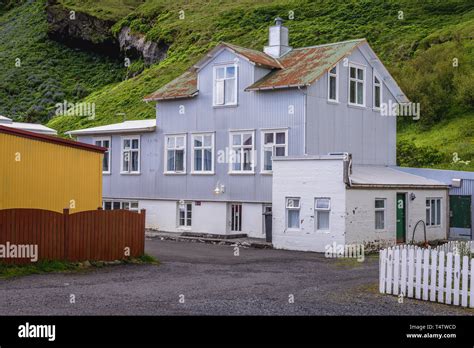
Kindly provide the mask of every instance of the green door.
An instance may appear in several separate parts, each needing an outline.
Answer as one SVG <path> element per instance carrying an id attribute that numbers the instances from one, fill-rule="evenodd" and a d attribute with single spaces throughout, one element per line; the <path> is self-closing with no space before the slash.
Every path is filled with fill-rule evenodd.
<path id="1" fill-rule="evenodd" d="M 450 227 L 470 229 L 471 227 L 471 196 L 454 195 L 450 195 Z"/>
<path id="2" fill-rule="evenodd" d="M 396 237 L 397 243 L 403 243 L 405 242 L 406 230 L 406 201 L 405 194 L 403 193 L 397 193 L 397 200 L 396 204 L 397 208 L 397 214 Z"/>

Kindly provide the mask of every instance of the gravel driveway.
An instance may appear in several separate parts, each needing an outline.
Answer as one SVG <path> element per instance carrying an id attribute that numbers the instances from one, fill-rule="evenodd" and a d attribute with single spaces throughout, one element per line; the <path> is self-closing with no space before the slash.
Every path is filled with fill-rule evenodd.
<path id="1" fill-rule="evenodd" d="M 146 252 L 160 259 L 161 265 L 122 265 L 90 270 L 83 273 L 34 275 L 15 279 L 0 280 L 0 315 L 190 315 L 421 315 L 459 315 L 474 314 L 473 310 L 427 302 L 407 299 L 401 305 L 396 297 L 378 294 L 378 258 L 373 256 L 360 263 L 354 260 L 328 259 L 321 254 L 287 251 L 240 248 L 240 256 L 234 256 L 234 247 L 187 242 L 164 241 L 157 239 L 146 239 Z M 70 303 L 71 294 L 75 296 L 75 303 Z"/>

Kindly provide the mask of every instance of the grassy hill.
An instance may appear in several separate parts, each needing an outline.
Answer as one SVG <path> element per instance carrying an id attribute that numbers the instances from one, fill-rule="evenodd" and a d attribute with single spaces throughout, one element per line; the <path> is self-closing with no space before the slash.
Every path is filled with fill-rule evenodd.
<path id="1" fill-rule="evenodd" d="M 117 122 L 126 114 L 127 119 L 154 118 L 154 106 L 141 101 L 143 96 L 153 91 L 180 74 L 221 40 L 261 50 L 267 39 L 268 27 L 276 16 L 284 17 L 290 30 L 290 42 L 293 47 L 306 46 L 365 37 L 413 102 L 421 102 L 421 121 L 400 120 L 399 145 L 405 157 L 401 163 L 407 165 L 417 165 L 459 169 L 459 164 L 451 164 L 452 153 L 457 151 L 461 159 L 474 159 L 474 135 L 467 130 L 474 128 L 474 43 L 474 10 L 468 1 L 455 0 L 437 1 L 421 1 L 405 0 L 395 1 L 329 1 L 277 0 L 273 1 L 231 0 L 210 1 L 202 0 L 172 2 L 164 0 L 60 0 L 63 5 L 71 9 L 116 22 L 112 30 L 115 36 L 124 25 L 154 41 L 169 45 L 168 56 L 164 61 L 146 68 L 136 77 L 119 82 L 111 76 L 110 70 L 104 68 L 106 60 L 90 63 L 90 68 L 105 74 L 94 86 L 90 82 L 86 89 L 91 92 L 82 101 L 96 103 L 96 116 L 94 120 L 75 117 L 57 117 L 50 120 L 48 125 L 61 131 Z M 37 4 L 24 6 L 12 10 L 0 18 L 0 29 L 5 16 L 23 20 L 25 8 L 40 8 Z M 80 55 L 87 57 L 91 55 L 75 51 L 69 55 L 76 61 Z M 25 98 L 24 92 L 20 90 L 12 100 Z M 39 37 L 42 29 L 39 25 L 35 31 Z M 44 38 L 42 44 L 53 45 Z M 463 169 L 474 170 L 472 164 Z M 142 63 L 138 61 L 132 63 L 142 67 Z M 36 54 L 36 48 L 32 48 L 31 54 Z M 453 66 L 454 57 L 459 64 Z"/>
<path id="2" fill-rule="evenodd" d="M 46 16 L 44 10 L 46 1 L 41 0 L 34 2 L 29 2 L 11 9 L 0 17 L 0 114 L 24 121 L 41 121 L 45 123 L 53 117 L 56 109 L 54 105 L 65 100 L 72 102 L 79 101 L 90 93 L 112 83 L 121 81 L 125 73 L 125 68 L 116 61 L 91 53 L 69 48 L 48 39 Z"/>

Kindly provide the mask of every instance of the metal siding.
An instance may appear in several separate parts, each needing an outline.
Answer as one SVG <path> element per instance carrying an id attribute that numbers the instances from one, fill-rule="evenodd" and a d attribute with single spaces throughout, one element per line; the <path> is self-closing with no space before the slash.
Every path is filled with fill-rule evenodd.
<path id="1" fill-rule="evenodd" d="M 254 74 L 255 66 L 239 56 L 238 107 L 212 107 L 212 88 L 213 64 L 225 62 L 233 62 L 237 56 L 228 51 L 222 51 L 216 58 L 202 69 L 199 74 L 199 94 L 196 98 L 166 101 L 157 103 L 157 130 L 153 133 L 145 133 L 141 135 L 141 175 L 120 175 L 120 135 L 112 135 L 112 175 L 104 175 L 104 197 L 110 198 L 179 199 L 260 202 L 271 202 L 271 175 L 260 174 L 261 148 L 261 130 L 267 128 L 288 128 L 288 155 L 302 155 L 304 151 L 304 96 L 302 91 L 296 89 L 267 92 L 245 92 L 243 89 L 251 84 L 255 76 L 259 77 L 263 69 L 259 68 Z M 228 163 L 217 163 L 217 150 L 223 150 L 229 146 L 229 130 L 255 129 L 255 147 L 257 151 L 257 167 L 254 175 L 228 175 Z M 191 132 L 215 131 L 215 175 L 191 175 Z M 187 175 L 164 175 L 164 135 L 172 133 L 187 133 L 186 163 Z M 213 190 L 218 181 L 225 186 L 225 193 L 218 196 L 214 195 Z M 93 137 L 83 137 L 78 140 L 93 143 Z M 294 105 L 294 115 L 288 114 L 288 105 Z M 184 114 L 180 114 L 180 110 L 184 110 Z"/>
<path id="2" fill-rule="evenodd" d="M 327 101 L 327 74 L 308 88 L 308 101 L 307 112 L 308 136 L 307 145 L 309 154 L 326 154 L 330 152 L 339 152 L 343 151 L 352 153 L 355 164 L 394 165 L 396 148 L 396 119 L 392 117 L 384 117 L 372 109 L 373 84 L 372 86 L 373 73 L 372 68 L 357 48 L 348 58 L 350 62 L 366 65 L 366 108 L 348 106 L 348 68 L 344 67 L 341 60 L 338 65 L 338 77 L 339 103 L 331 103 Z M 389 99 L 395 100 L 384 84 L 383 93 L 383 102 L 388 102 Z"/>
<path id="3" fill-rule="evenodd" d="M 87 210 L 94 210 L 101 206 L 102 198 L 102 154 L 97 152 L 83 150 L 66 146 L 5 134 L 0 134 L 0 190 L 0 209 L 13 208 L 34 208 L 62 212 L 64 208 L 70 208 L 70 201 L 75 200 L 75 208 L 70 209 L 71 213 Z M 16 152 L 20 154 L 21 160 L 15 161 Z"/>

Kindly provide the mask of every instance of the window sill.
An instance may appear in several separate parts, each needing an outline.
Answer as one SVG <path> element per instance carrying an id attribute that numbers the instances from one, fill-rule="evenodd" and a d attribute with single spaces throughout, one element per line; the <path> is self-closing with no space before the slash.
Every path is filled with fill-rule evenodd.
<path id="1" fill-rule="evenodd" d="M 271 171 L 261 171 L 260 173 L 261 175 L 265 175 L 272 176 L 273 174 L 273 172 Z"/>
<path id="2" fill-rule="evenodd" d="M 228 172 L 228 175 L 255 175 L 255 172 Z"/>
<path id="3" fill-rule="evenodd" d="M 111 175 L 111 172 L 102 172 L 102 175 L 106 175 L 107 176 Z"/>
<path id="4" fill-rule="evenodd" d="M 361 109 L 366 109 L 368 108 L 364 105 L 354 104 L 348 103 L 347 106 L 352 108 Z"/>
<path id="5" fill-rule="evenodd" d="M 327 100 L 328 105 L 329 104 L 338 105 L 341 103 L 339 101 L 335 100 Z"/>
<path id="6" fill-rule="evenodd" d="M 213 108 L 217 109 L 222 108 L 227 108 L 238 107 L 238 104 L 228 104 L 224 105 L 213 105 Z"/>
<path id="7" fill-rule="evenodd" d="M 301 232 L 301 229 L 299 228 L 287 228 L 286 227 L 285 232 Z"/>
<path id="8" fill-rule="evenodd" d="M 189 174 L 193 175 L 202 176 L 200 175 L 206 176 L 215 175 L 215 172 L 192 172 Z"/>
<path id="9" fill-rule="evenodd" d="M 141 173 L 139 172 L 120 172 L 120 175 L 141 175 Z"/>
<path id="10" fill-rule="evenodd" d="M 316 233 L 325 234 L 330 234 L 331 231 L 329 230 L 316 230 Z"/>

